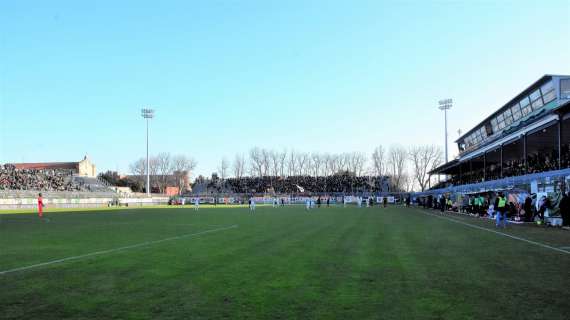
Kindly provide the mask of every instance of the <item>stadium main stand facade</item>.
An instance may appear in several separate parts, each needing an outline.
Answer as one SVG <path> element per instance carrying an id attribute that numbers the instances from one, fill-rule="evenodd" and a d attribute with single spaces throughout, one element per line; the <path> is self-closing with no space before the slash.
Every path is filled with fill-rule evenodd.
<path id="1" fill-rule="evenodd" d="M 545 75 L 515 96 L 499 109 L 463 135 L 456 141 L 460 152 L 458 157 L 432 170 L 431 174 L 449 177 L 444 183 L 426 192 L 416 194 L 417 197 L 433 196 L 451 198 L 459 202 L 470 195 L 499 191 L 513 191 L 521 196 L 510 199 L 514 206 L 518 206 L 528 197 L 532 197 L 534 204 L 541 198 L 551 198 L 555 204 L 562 192 L 567 192 L 569 188 L 570 174 L 570 75 Z"/>
<path id="2" fill-rule="evenodd" d="M 530 174 L 560 170 L 570 167 L 570 76 L 562 76 L 546 75 L 526 89 L 457 140 L 460 153 L 458 158 L 435 169 L 432 174 L 448 175 L 450 185 L 471 184 Z"/>

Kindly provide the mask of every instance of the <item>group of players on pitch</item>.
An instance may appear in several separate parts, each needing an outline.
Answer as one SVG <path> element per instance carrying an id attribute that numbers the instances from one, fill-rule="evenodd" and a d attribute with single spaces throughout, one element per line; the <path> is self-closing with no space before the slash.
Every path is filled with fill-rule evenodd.
<path id="1" fill-rule="evenodd" d="M 372 196 L 367 199 L 358 196 L 356 197 L 343 197 L 343 207 L 346 207 L 348 203 L 356 202 L 357 207 L 362 207 L 364 201 L 367 207 L 374 207 L 374 200 Z M 320 196 L 316 200 L 310 197 L 305 200 L 305 209 L 310 210 L 316 208 L 320 208 L 324 201 L 325 205 L 326 203 L 326 207 L 330 207 L 332 198 L 328 197 L 324 200 Z M 43 219 L 43 210 L 45 206 L 42 195 L 42 193 L 39 193 L 37 201 L 38 207 L 38 214 L 39 218 Z M 280 206 L 285 206 L 285 200 L 283 199 L 273 198 L 272 205 L 274 208 Z M 252 196 L 248 201 L 248 206 L 250 211 L 254 212 L 256 208 L 256 201 Z M 198 211 L 200 207 L 200 198 L 194 198 L 194 211 Z M 383 197 L 383 206 L 386 207 L 387 205 L 387 198 Z M 353 198 L 356 201 L 352 201 Z"/>

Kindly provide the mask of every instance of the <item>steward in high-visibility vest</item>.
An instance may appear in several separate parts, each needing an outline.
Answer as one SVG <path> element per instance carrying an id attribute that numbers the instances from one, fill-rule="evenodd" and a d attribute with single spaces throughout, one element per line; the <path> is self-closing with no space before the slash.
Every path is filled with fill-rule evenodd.
<path id="1" fill-rule="evenodd" d="M 498 208 L 502 211 L 506 206 L 506 198 L 503 196 L 499 196 L 498 204 Z"/>
<path id="2" fill-rule="evenodd" d="M 495 209 L 497 213 L 496 216 L 496 227 L 500 227 L 502 223 L 503 228 L 506 228 L 507 218 L 507 212 L 506 208 L 507 200 L 505 196 L 501 193 L 499 193 L 499 194 L 495 201 Z"/>

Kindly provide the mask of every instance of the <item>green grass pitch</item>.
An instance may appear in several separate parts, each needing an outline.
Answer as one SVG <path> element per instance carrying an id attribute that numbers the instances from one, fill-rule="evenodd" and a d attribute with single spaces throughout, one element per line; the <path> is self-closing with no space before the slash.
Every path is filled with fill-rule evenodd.
<path id="1" fill-rule="evenodd" d="M 437 212 L 397 207 L 381 208 L 336 207 L 316 209 L 308 213 L 300 206 L 277 208 L 259 206 L 253 215 L 245 208 L 202 208 L 197 213 L 191 208 L 162 208 L 76 211 L 47 213 L 50 222 L 41 222 L 33 213 L 0 214 L 0 319 L 396 319 L 570 319 L 570 232 L 535 227 L 511 226 L 504 233 L 535 242 L 530 243 L 470 226 L 494 229 L 492 222 L 461 216 L 440 217 Z M 535 243 L 569 251 L 564 253 Z"/>

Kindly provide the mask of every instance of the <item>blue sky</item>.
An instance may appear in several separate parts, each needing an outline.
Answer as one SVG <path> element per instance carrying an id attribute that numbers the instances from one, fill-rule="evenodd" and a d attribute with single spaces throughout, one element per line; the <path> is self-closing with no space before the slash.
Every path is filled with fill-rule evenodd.
<path id="1" fill-rule="evenodd" d="M 157 110 L 151 125 L 151 153 L 168 152 L 193 156 L 198 162 L 197 173 L 211 174 L 224 156 L 231 160 L 236 153 L 246 153 L 253 146 L 327 152 L 361 151 L 370 153 L 377 144 L 443 144 L 443 116 L 436 106 L 440 98 L 454 98 L 455 104 L 449 115 L 450 142 L 456 138 L 458 128 L 466 131 L 545 73 L 570 74 L 570 1 L 309 1 L 297 1 L 10 1 L 0 1 L 0 162 L 77 161 L 88 153 L 100 171 L 108 169 L 128 172 L 128 164 L 145 154 L 145 125 L 139 109 L 149 106 Z"/>

